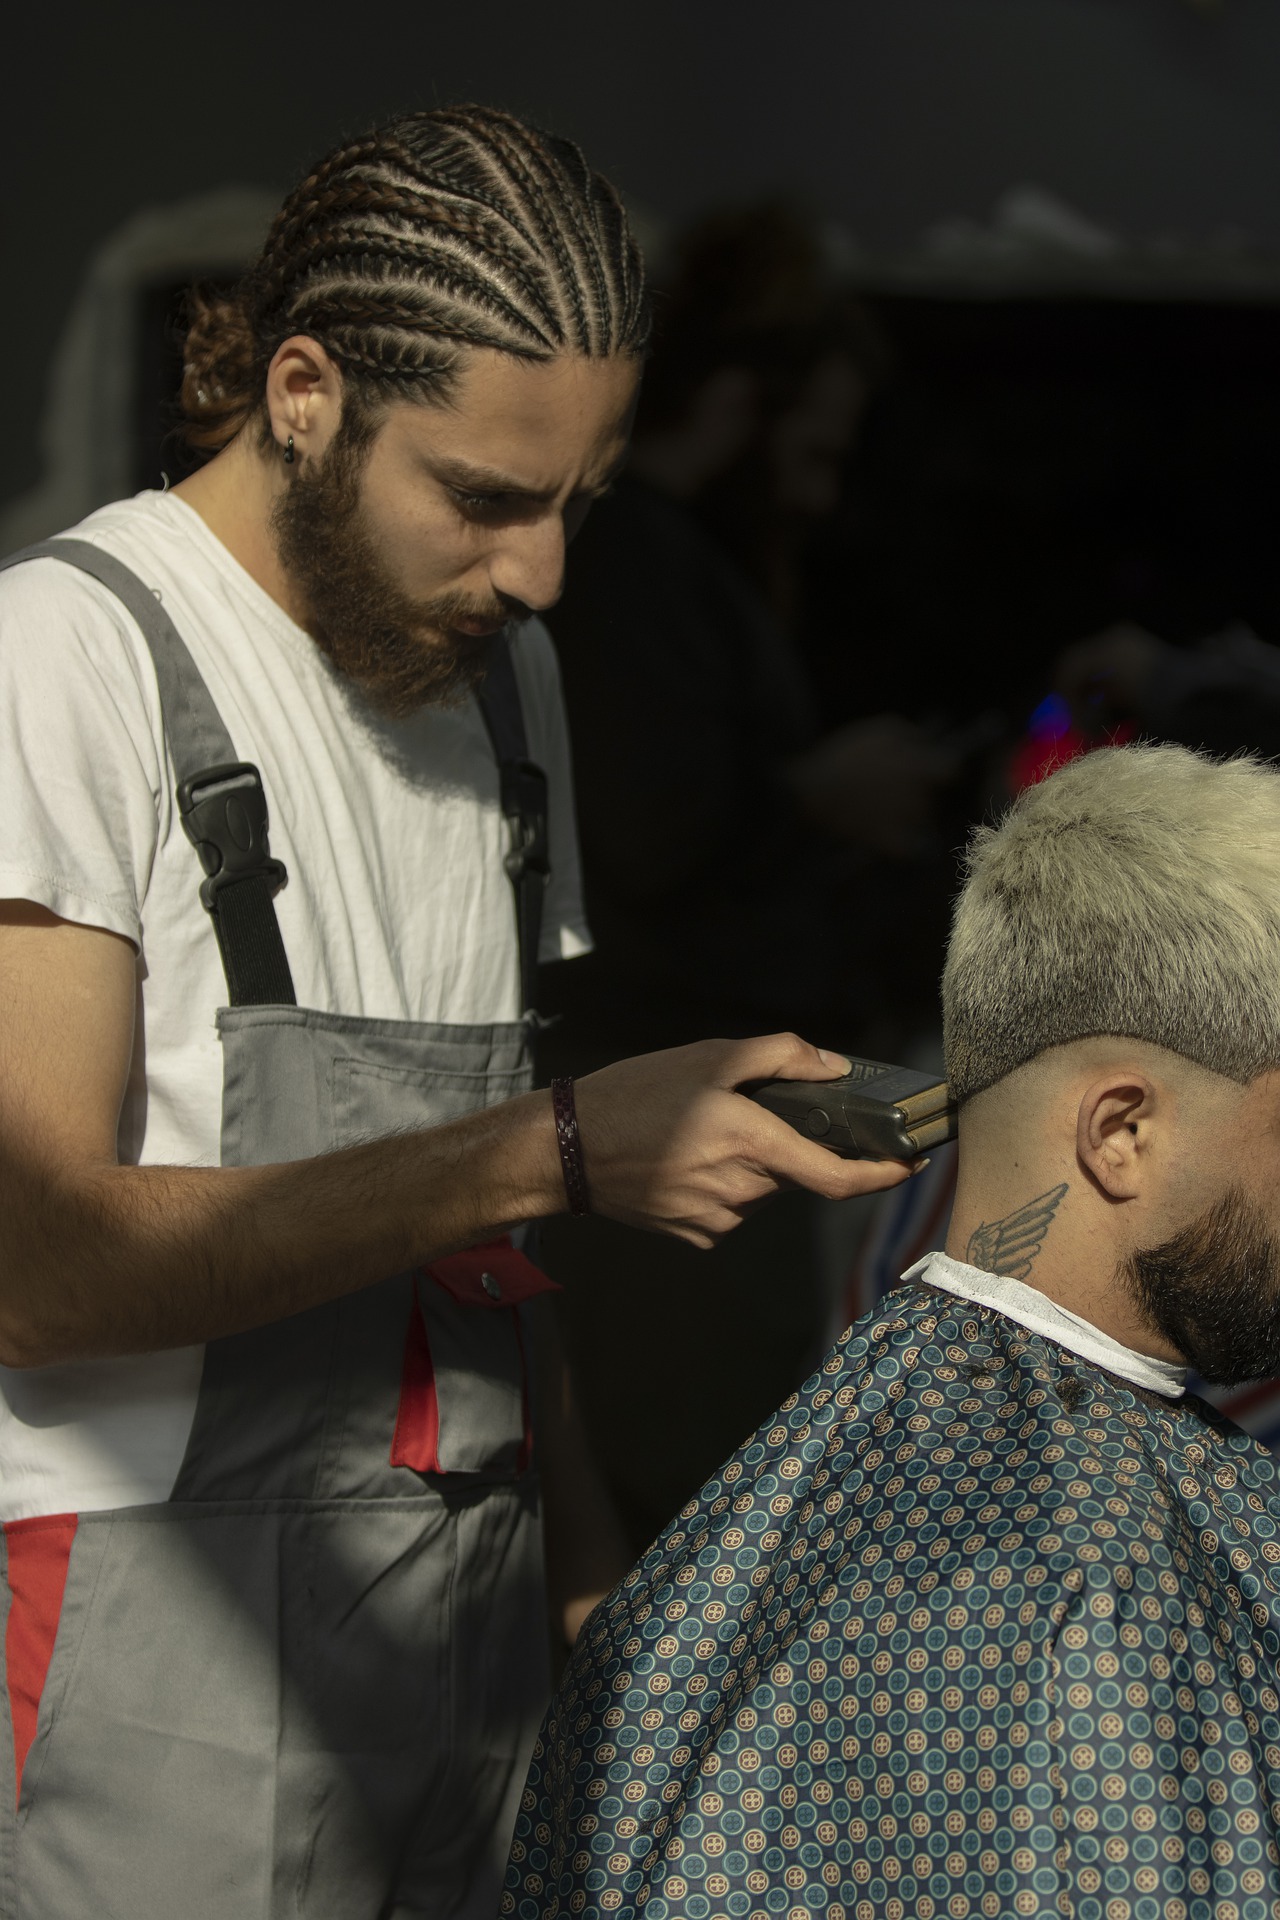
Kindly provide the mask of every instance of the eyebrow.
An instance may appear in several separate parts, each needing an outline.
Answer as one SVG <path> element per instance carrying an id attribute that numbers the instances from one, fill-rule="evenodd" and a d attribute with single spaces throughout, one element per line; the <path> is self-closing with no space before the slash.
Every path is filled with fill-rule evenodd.
<path id="1" fill-rule="evenodd" d="M 454 458 L 443 458 L 432 461 L 432 469 L 439 480 L 462 491 L 508 495 L 531 500 L 545 500 L 553 497 L 552 491 L 532 487 L 495 468 L 474 464 Z M 626 457 L 624 452 L 612 465 L 602 480 L 584 491 L 594 494 L 606 490 L 622 468 Z"/>
<path id="2" fill-rule="evenodd" d="M 431 463 L 436 476 L 446 483 L 467 491 L 512 494 L 533 498 L 546 497 L 541 489 L 532 488 L 500 470 L 455 459 L 438 459 Z"/>

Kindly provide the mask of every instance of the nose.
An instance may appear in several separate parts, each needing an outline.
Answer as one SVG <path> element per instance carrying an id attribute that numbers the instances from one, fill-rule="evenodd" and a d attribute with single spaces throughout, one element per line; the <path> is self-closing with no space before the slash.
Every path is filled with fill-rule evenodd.
<path id="1" fill-rule="evenodd" d="M 506 599 L 520 602 L 536 611 L 543 611 L 554 605 L 562 592 L 565 561 L 565 530 L 560 514 L 550 514 L 534 522 L 508 526 L 499 547 L 490 555 L 489 570 L 490 583 L 495 592 Z"/>

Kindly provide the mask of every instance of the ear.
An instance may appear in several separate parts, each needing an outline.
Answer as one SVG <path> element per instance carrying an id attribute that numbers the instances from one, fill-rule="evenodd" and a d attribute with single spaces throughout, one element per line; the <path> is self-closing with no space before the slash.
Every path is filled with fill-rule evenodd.
<path id="1" fill-rule="evenodd" d="M 342 377 L 336 364 L 320 343 L 306 336 L 293 336 L 276 349 L 266 377 L 266 400 L 273 438 L 283 450 L 292 436 L 297 456 L 316 458 L 324 452 L 339 422 L 342 402 Z"/>
<path id="2" fill-rule="evenodd" d="M 1154 1084 L 1139 1072 L 1114 1073 L 1093 1083 L 1082 1097 L 1077 1112 L 1076 1144 L 1078 1161 L 1107 1196 L 1117 1201 L 1135 1198 L 1143 1185 L 1153 1138 L 1158 1095 Z"/>

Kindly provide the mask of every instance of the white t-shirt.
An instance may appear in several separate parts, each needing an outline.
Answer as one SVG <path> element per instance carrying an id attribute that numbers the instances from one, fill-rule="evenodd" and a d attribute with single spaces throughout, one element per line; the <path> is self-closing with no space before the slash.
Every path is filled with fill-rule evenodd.
<path id="1" fill-rule="evenodd" d="M 350 1015 L 427 1022 L 484 1023 L 517 1019 L 521 1010 L 513 892 L 502 863 L 510 832 L 500 812 L 497 765 L 476 703 L 393 722 L 374 717 L 307 636 L 241 567 L 191 508 L 169 493 L 148 492 L 98 511 L 73 531 L 127 563 L 160 597 L 205 680 L 240 757 L 259 766 L 268 800 L 271 852 L 289 871 L 276 908 L 299 1005 Z M 122 1163 L 216 1166 L 220 1156 L 222 1060 L 214 1013 L 228 998 L 215 935 L 197 893 L 202 870 L 178 815 L 152 659 L 131 615 L 100 583 L 62 563 L 39 559 L 0 575 L 0 897 L 32 900 L 64 918 L 121 933 L 141 951 L 135 1053 L 118 1135 Z M 0 1521 L 53 1512 L 98 1510 L 168 1498 L 189 1436 L 204 1349 L 0 1373 Z M 544 626 L 533 620 L 511 642 L 532 758 L 548 773 L 552 875 L 547 889 L 541 958 L 568 958 L 586 951 L 567 739 L 555 654 Z"/>

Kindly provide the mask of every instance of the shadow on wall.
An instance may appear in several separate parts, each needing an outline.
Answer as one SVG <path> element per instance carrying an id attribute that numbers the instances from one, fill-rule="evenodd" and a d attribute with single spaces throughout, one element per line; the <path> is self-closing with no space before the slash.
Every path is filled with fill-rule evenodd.
<path id="1" fill-rule="evenodd" d="M 141 211 L 116 231 L 91 258 L 55 352 L 41 429 L 42 475 L 35 488 L 8 504 L 0 516 L 0 552 L 9 552 L 63 530 L 103 504 L 161 481 L 154 460 L 170 421 L 164 416 L 171 386 L 169 362 L 178 355 L 172 332 L 183 290 L 194 280 L 221 280 L 237 275 L 256 253 L 278 206 L 278 195 L 260 188 L 228 187 L 165 207 Z"/>

